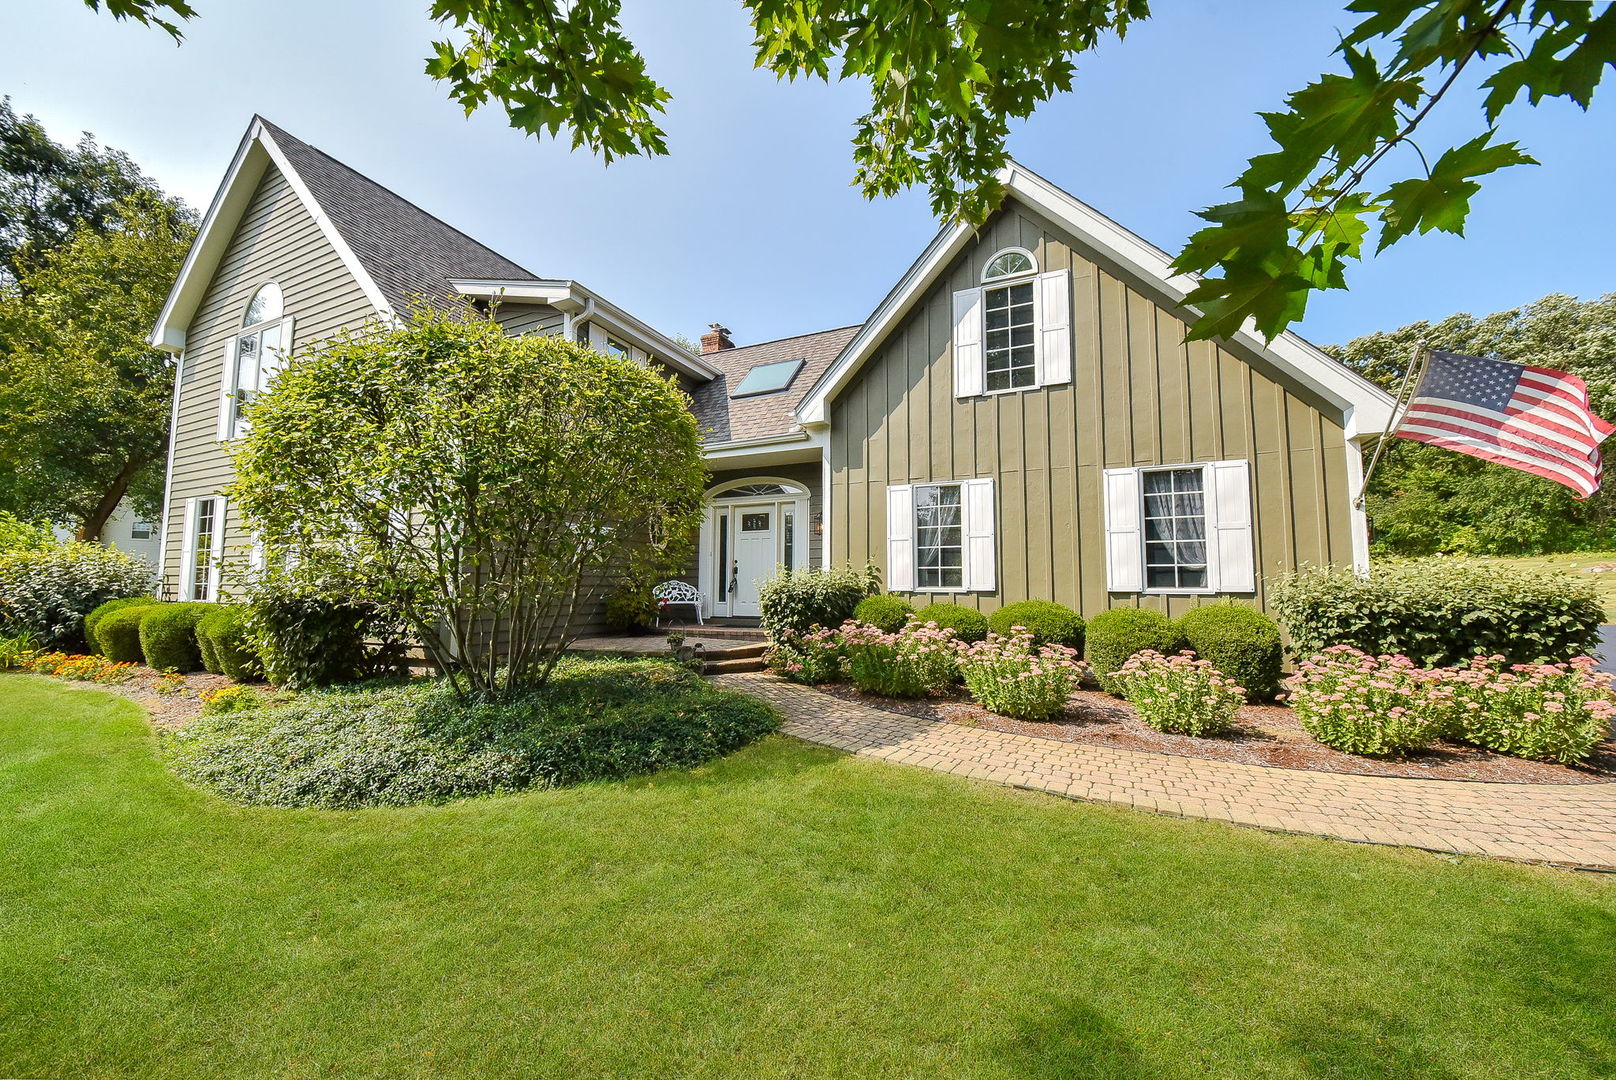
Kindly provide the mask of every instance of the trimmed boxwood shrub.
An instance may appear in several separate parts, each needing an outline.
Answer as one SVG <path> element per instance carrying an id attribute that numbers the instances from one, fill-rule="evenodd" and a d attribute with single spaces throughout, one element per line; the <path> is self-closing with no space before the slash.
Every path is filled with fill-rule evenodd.
<path id="1" fill-rule="evenodd" d="M 1251 608 L 1227 604 L 1215 604 L 1192 609 L 1177 620 L 1177 626 L 1187 645 L 1201 658 L 1209 661 L 1216 670 L 1244 688 L 1250 701 L 1270 700 L 1277 693 L 1283 665 L 1283 648 L 1279 628 L 1273 620 Z"/>
<path id="2" fill-rule="evenodd" d="M 140 639 L 140 625 L 147 612 L 159 604 L 135 604 L 107 613 L 97 620 L 94 643 L 101 655 L 114 662 L 143 664 L 144 656 Z"/>
<path id="3" fill-rule="evenodd" d="M 928 605 L 917 612 L 916 617 L 921 623 L 934 622 L 942 629 L 952 629 L 959 641 L 970 643 L 984 641 L 989 631 L 988 618 L 980 612 L 954 603 L 941 602 Z"/>
<path id="4" fill-rule="evenodd" d="M 236 802 L 271 806 L 340 808 L 432 802 L 534 786 L 557 786 L 637 775 L 667 768 L 691 768 L 729 753 L 777 729 L 778 717 L 767 703 L 710 685 L 685 668 L 662 661 L 568 658 L 562 659 L 546 688 L 499 701 L 469 702 L 452 696 L 442 682 L 308 692 L 284 704 L 202 717 L 163 737 L 164 748 L 179 774 Z"/>
<path id="5" fill-rule="evenodd" d="M 989 616 L 989 628 L 994 633 L 1008 638 L 1014 627 L 1019 626 L 1030 632 L 1035 645 L 1056 644 L 1075 650 L 1081 655 L 1084 645 L 1084 621 L 1078 613 L 1063 605 L 1051 601 L 1029 600 L 1007 605 Z"/>
<path id="6" fill-rule="evenodd" d="M 913 605 L 900 597 L 885 594 L 867 597 L 859 602 L 855 608 L 852 616 L 856 621 L 875 626 L 885 632 L 894 633 L 901 629 L 915 612 Z"/>
<path id="7" fill-rule="evenodd" d="M 1377 562 L 1365 577 L 1346 569 L 1307 568 L 1273 583 L 1270 601 L 1297 655 L 1311 655 L 1334 645 L 1348 645 L 1373 655 L 1406 655 L 1423 667 L 1457 666 L 1477 655 L 1503 655 L 1509 663 L 1562 662 L 1590 652 L 1597 642 L 1605 612 L 1594 584 L 1565 574 L 1445 557 Z"/>
<path id="8" fill-rule="evenodd" d="M 161 602 L 154 597 L 147 595 L 110 600 L 98 606 L 85 617 L 84 626 L 84 635 L 87 645 L 94 650 L 100 651 L 100 641 L 97 635 L 97 627 L 100 621 L 108 615 L 116 611 L 139 607 L 153 606 Z M 134 661 L 140 661 L 138 655 Z"/>
<path id="9" fill-rule="evenodd" d="M 765 582 L 760 591 L 760 622 L 771 641 L 778 644 L 785 629 L 804 634 L 816 626 L 834 628 L 853 616 L 858 602 L 879 592 L 879 573 L 873 568 L 836 567 L 827 569 L 811 568 L 784 571 Z"/>
<path id="10" fill-rule="evenodd" d="M 162 603 L 150 608 L 140 609 L 139 638 L 146 665 L 160 671 L 194 672 L 202 668 L 202 658 L 196 635 L 197 622 L 219 606 L 208 602 Z"/>
<path id="11" fill-rule="evenodd" d="M 205 669 L 216 674 L 221 674 L 237 681 L 246 681 L 259 676 L 261 669 L 256 653 L 249 644 L 245 610 L 241 605 L 226 605 L 208 613 L 197 623 L 196 634 Z"/>
<path id="12" fill-rule="evenodd" d="M 1176 625 L 1164 614 L 1153 609 L 1137 608 L 1118 608 L 1103 612 L 1088 621 L 1086 628 L 1086 659 L 1102 689 L 1117 696 L 1123 696 L 1123 687 L 1112 676 L 1136 653 L 1149 649 L 1168 656 L 1183 648 L 1183 637 Z"/>

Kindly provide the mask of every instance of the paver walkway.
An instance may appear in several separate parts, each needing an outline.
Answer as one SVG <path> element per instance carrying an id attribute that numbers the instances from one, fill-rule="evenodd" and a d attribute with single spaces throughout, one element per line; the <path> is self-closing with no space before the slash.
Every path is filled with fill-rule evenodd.
<path id="1" fill-rule="evenodd" d="M 844 700 L 764 674 L 721 675 L 721 684 L 768 700 L 781 710 L 788 735 L 860 755 L 1079 799 L 1120 804 L 1160 812 L 1362 842 L 1405 845 L 1429 850 L 1616 870 L 1616 783 L 1543 785 L 1398 778 L 1291 770 L 1063 742 L 902 716 Z"/>

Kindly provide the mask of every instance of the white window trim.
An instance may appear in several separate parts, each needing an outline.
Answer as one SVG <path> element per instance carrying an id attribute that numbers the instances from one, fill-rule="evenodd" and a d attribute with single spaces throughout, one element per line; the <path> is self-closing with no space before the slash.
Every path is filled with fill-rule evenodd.
<path id="1" fill-rule="evenodd" d="M 185 601 L 196 601 L 195 578 L 197 547 L 198 508 L 201 502 L 211 500 L 215 503 L 207 588 L 209 602 L 217 602 L 220 594 L 221 574 L 224 545 L 224 525 L 227 502 L 222 495 L 206 495 L 186 499 L 181 566 L 180 595 Z"/>
<path id="2" fill-rule="evenodd" d="M 930 481 L 888 486 L 887 509 L 888 542 L 887 587 L 889 592 L 930 595 L 995 594 L 997 590 L 997 522 L 996 481 L 990 477 Z M 919 488 L 958 486 L 961 498 L 961 586 L 923 586 L 919 584 L 918 525 L 915 491 Z M 896 513 L 902 521 L 893 522 Z"/>
<path id="3" fill-rule="evenodd" d="M 237 388 L 238 344 L 242 337 L 260 335 L 266 331 L 277 328 L 281 329 L 280 342 L 276 348 L 277 360 L 272 369 L 277 375 L 291 354 L 296 321 L 292 315 L 283 313 L 279 318 L 243 327 L 226 340 L 222 369 L 217 434 L 217 441 L 227 443 L 236 441 L 246 433 L 246 429 L 235 431 L 233 401 Z M 260 383 L 262 383 L 265 365 L 262 350 L 259 357 Z M 265 388 L 260 384 L 258 392 L 262 393 Z"/>
<path id="4" fill-rule="evenodd" d="M 1073 383 L 1071 270 L 1040 271 L 1037 259 L 1023 247 L 1000 248 L 983 264 L 984 268 L 1003 255 L 1016 252 L 1025 255 L 1033 265 L 1031 270 L 993 278 L 984 278 L 977 286 L 953 293 L 953 327 L 951 347 L 954 353 L 954 398 L 964 400 L 1019 394 Z M 987 355 L 986 296 L 989 291 L 1026 283 L 1032 284 L 1034 377 L 1029 385 L 987 390 Z M 973 374 L 962 376 L 961 367 L 968 363 Z M 962 347 L 960 338 L 963 326 L 968 336 Z M 960 356 L 961 348 L 970 350 L 969 359 Z M 968 380 L 969 385 L 962 391 L 961 385 Z"/>
<path id="5" fill-rule="evenodd" d="M 1166 596 L 1250 595 L 1255 592 L 1255 523 L 1248 486 L 1246 498 L 1247 521 L 1231 524 L 1225 521 L 1225 509 L 1218 502 L 1216 471 L 1220 466 L 1241 466 L 1249 486 L 1252 463 L 1247 459 L 1225 459 L 1158 464 L 1105 470 L 1106 475 L 1132 474 L 1134 492 L 1132 521 L 1117 523 L 1107 519 L 1108 555 L 1110 560 L 1109 535 L 1115 532 L 1135 533 L 1127 542 L 1134 550 L 1139 573 L 1139 589 L 1111 589 L 1108 579 L 1108 591 L 1120 594 Z M 1201 588 L 1149 586 L 1146 550 L 1143 477 L 1147 472 L 1199 469 L 1202 475 L 1207 586 Z M 1226 582 L 1218 531 L 1243 528 L 1250 548 L 1252 587 L 1232 587 Z"/>

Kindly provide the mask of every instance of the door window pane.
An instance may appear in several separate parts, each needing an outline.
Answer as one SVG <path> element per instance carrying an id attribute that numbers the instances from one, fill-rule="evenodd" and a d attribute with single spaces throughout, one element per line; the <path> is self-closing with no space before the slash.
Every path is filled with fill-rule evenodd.
<path id="1" fill-rule="evenodd" d="M 741 514 L 741 532 L 764 532 L 770 529 L 770 515 L 766 512 L 756 512 Z"/>
<path id="2" fill-rule="evenodd" d="M 1143 514 L 1147 589 L 1204 589 L 1207 585 L 1206 544 L 1203 469 L 1149 470 L 1143 474 Z"/>
<path id="3" fill-rule="evenodd" d="M 963 583 L 963 550 L 961 486 L 957 484 L 919 486 L 914 487 L 917 584 L 922 588 L 961 588 Z"/>

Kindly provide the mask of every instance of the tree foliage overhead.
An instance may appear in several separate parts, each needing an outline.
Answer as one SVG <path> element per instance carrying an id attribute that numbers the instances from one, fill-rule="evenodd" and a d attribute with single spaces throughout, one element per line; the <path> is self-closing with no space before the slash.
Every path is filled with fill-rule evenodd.
<path id="1" fill-rule="evenodd" d="M 561 337 L 507 337 L 498 323 L 474 313 L 420 310 L 398 327 L 373 326 L 306 349 L 246 411 L 252 429 L 236 446 L 232 500 L 269 551 L 295 552 L 284 572 L 320 588 L 373 606 L 403 623 L 461 691 L 507 691 L 546 680 L 576 621 L 622 576 L 634 577 L 638 567 L 688 553 L 700 521 L 704 480 L 696 422 L 676 382 L 621 356 L 602 355 Z"/>
<path id="2" fill-rule="evenodd" d="M 1348 264 L 1411 235 L 1443 231 L 1462 235 L 1481 177 L 1534 159 L 1497 129 L 1511 105 L 1562 96 L 1585 108 L 1616 56 L 1616 4 L 1574 0 L 1351 0 L 1338 54 L 1341 70 L 1325 73 L 1264 116 L 1274 145 L 1231 183 L 1239 197 L 1201 211 L 1208 223 L 1181 250 L 1175 266 L 1205 278 L 1189 298 L 1202 312 L 1191 337 L 1228 336 L 1250 320 L 1269 338 L 1302 318 L 1312 292 L 1345 288 Z M 996 173 L 1008 161 L 1007 125 L 1073 85 L 1076 58 L 1151 14 L 1147 0 L 739 0 L 754 27 L 756 63 L 783 78 L 862 79 L 870 84 L 871 110 L 858 120 L 853 143 L 857 183 L 872 198 L 924 183 L 940 219 L 981 223 L 1002 196 Z M 450 30 L 426 65 L 468 111 L 498 103 L 520 131 L 553 136 L 569 130 L 573 144 L 604 156 L 667 153 L 659 117 L 670 99 L 620 26 L 620 0 L 431 0 L 430 13 Z M 1422 147 L 1414 140 L 1421 123 L 1455 86 L 1485 93 L 1477 133 L 1459 145 Z M 115 0 L 114 13 L 175 29 L 165 15 L 191 16 L 182 0 Z"/>
<path id="3" fill-rule="evenodd" d="M 1439 553 L 1522 554 L 1610 547 L 1616 540 L 1616 496 L 1607 487 L 1586 501 L 1575 500 L 1562 485 L 1524 472 L 1413 441 L 1391 438 L 1369 485 L 1367 504 L 1375 543 L 1381 550 L 1409 556 Z M 1328 352 L 1393 394 L 1397 392 L 1412 351 L 1422 339 L 1436 348 L 1570 371 L 1586 381 L 1595 413 L 1608 417 L 1616 415 L 1616 297 L 1616 292 L 1587 302 L 1556 293 L 1522 307 L 1481 317 L 1459 313 L 1435 323 L 1422 321 L 1390 331 L 1366 335 Z"/>
<path id="4" fill-rule="evenodd" d="M 9 97 L 0 99 L 0 282 L 15 282 L 22 267 L 44 261 L 54 250 L 66 243 L 82 225 L 100 232 L 116 224 L 125 200 L 156 187 L 124 153 L 99 146 L 88 133 L 72 148 L 54 142 L 32 115 L 17 115 Z"/>
<path id="5" fill-rule="evenodd" d="M 0 279 L 0 508 L 28 520 L 47 520 L 76 526 L 81 539 L 95 539 L 126 494 L 137 513 L 154 517 L 160 503 L 173 374 L 163 355 L 152 348 L 147 337 L 188 248 L 195 225 L 183 206 L 149 188 L 112 205 L 103 224 L 81 223 L 67 239 L 37 259 L 23 263 L 15 280 Z"/>

